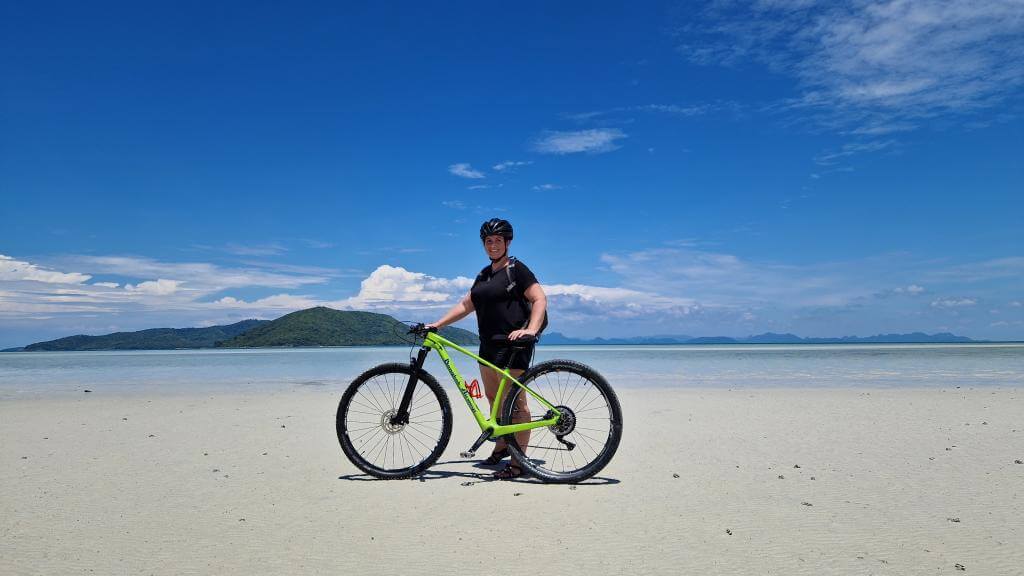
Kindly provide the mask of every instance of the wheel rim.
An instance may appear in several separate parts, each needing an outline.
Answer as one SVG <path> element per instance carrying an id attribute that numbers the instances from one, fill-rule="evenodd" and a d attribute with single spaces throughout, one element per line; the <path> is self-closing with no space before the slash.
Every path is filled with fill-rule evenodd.
<path id="1" fill-rule="evenodd" d="M 610 399 L 606 397 L 602 388 L 584 376 L 573 372 L 556 370 L 537 375 L 526 384 L 554 405 L 564 416 L 554 425 L 516 434 L 514 442 L 530 465 L 550 474 L 567 477 L 580 474 L 599 461 L 609 448 L 614 430 L 614 416 Z M 519 412 L 513 412 L 512 422 L 526 421 L 522 411 L 522 401 L 527 402 L 529 419 L 536 420 L 548 419 L 553 412 L 518 386 L 512 393 Z"/>
<path id="2" fill-rule="evenodd" d="M 408 380 L 408 374 L 388 373 L 374 376 L 361 384 L 354 392 L 344 414 L 344 432 L 354 452 L 369 466 L 381 471 L 390 472 L 414 468 L 430 458 L 438 444 L 442 441 L 444 432 L 443 406 L 431 387 L 422 383 L 418 383 L 410 408 L 409 421 L 404 424 L 394 424 L 390 421 L 396 413 Z"/>

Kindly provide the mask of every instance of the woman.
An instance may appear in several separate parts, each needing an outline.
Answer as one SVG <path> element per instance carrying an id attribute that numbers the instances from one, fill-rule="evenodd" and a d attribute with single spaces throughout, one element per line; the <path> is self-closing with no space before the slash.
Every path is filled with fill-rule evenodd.
<path id="1" fill-rule="evenodd" d="M 493 336 L 506 336 L 510 340 L 536 336 L 543 326 L 546 312 L 546 296 L 535 276 L 522 262 L 516 260 L 513 267 L 506 272 L 510 262 L 508 252 L 513 236 L 513 228 L 508 221 L 496 218 L 487 221 L 480 227 L 480 237 L 490 262 L 478 275 L 469 292 L 439 320 L 429 326 L 440 328 L 453 323 L 476 311 L 480 344 L 479 357 L 499 367 L 506 367 L 512 350 L 507 344 L 493 342 Z M 491 405 L 504 400 L 495 398 L 501 377 L 496 370 L 481 364 L 480 368 L 486 396 Z M 530 366 L 534 343 L 517 353 L 507 370 L 516 379 Z M 503 438 L 498 438 L 493 452 L 484 462 L 490 465 L 498 464 L 510 454 Z M 505 467 L 493 475 L 497 479 L 511 479 L 522 475 L 522 469 L 514 459 Z M 524 393 L 518 397 L 513 423 L 526 422 L 530 419 Z M 524 447 L 528 442 L 530 431 L 517 433 L 516 441 Z M 523 298 L 531 304 L 530 309 L 523 305 Z"/>

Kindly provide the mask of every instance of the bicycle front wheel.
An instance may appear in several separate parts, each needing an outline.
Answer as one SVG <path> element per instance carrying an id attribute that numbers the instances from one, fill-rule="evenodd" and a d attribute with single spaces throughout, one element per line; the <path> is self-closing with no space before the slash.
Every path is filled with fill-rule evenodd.
<path id="1" fill-rule="evenodd" d="M 507 443 L 516 459 L 524 469 L 543 481 L 561 483 L 579 482 L 591 477 L 604 468 L 614 455 L 620 442 L 622 430 L 622 413 L 617 397 L 608 382 L 597 372 L 588 366 L 568 360 L 553 360 L 534 365 L 519 381 L 554 405 L 562 415 L 559 421 L 554 425 L 506 436 Z M 522 388 L 514 385 L 508 394 L 502 413 L 502 424 L 544 420 L 551 416 L 550 410 Z"/>
<path id="2" fill-rule="evenodd" d="M 452 419 L 450 404 L 447 395 L 433 376 L 422 370 L 417 374 L 417 383 L 409 409 L 409 422 L 405 424 L 392 424 L 391 419 L 396 414 L 410 377 L 413 373 L 413 367 L 407 364 L 392 363 L 380 365 L 367 371 L 354 380 L 343 395 L 336 416 L 337 435 L 344 453 L 354 465 L 367 474 L 384 479 L 400 479 L 416 476 L 431 466 L 442 454 L 450 438 Z"/>

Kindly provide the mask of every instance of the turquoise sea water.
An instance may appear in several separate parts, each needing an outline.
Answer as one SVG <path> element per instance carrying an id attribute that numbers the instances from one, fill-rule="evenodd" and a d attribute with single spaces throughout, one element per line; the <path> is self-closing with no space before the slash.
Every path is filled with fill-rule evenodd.
<path id="1" fill-rule="evenodd" d="M 799 387 L 919 387 L 1024 386 L 1024 344 L 972 344 L 908 345 L 736 345 L 708 346 L 539 346 L 534 362 L 555 358 L 569 358 L 591 365 L 604 374 L 615 387 L 707 387 L 716 388 Z M 408 362 L 410 348 L 397 347 L 369 347 L 300 349 L 16 353 L 0 353 L 0 398 L 80 392 L 84 389 L 122 393 L 169 393 L 203 391 L 264 391 L 319 386 L 340 390 L 366 368 L 385 362 Z M 469 379 L 478 375 L 474 361 L 457 357 L 456 366 Z M 426 366 L 443 383 L 450 379 L 434 354 Z"/>

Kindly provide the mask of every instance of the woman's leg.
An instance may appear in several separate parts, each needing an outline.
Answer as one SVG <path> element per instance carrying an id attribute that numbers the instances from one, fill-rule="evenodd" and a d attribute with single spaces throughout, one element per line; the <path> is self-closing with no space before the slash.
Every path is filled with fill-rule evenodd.
<path id="1" fill-rule="evenodd" d="M 490 406 L 493 406 L 495 402 L 503 402 L 503 399 L 496 399 L 498 388 L 500 383 L 501 375 L 494 369 L 481 365 L 481 375 L 484 386 L 484 391 Z M 528 408 L 527 394 L 520 394 L 517 398 L 515 409 L 513 413 L 512 423 L 528 422 L 531 418 Z M 528 443 L 530 436 L 530 431 L 523 431 L 516 434 L 516 440 L 520 446 L 524 446 Z M 502 438 L 498 438 L 493 452 L 498 452 L 506 448 L 506 441 Z M 512 369 L 508 372 L 517 380 L 525 371 L 521 369 Z M 508 383 L 506 386 L 505 395 L 514 384 Z"/>
<path id="2" fill-rule="evenodd" d="M 489 406 L 493 406 L 496 400 L 495 398 L 500 382 L 500 374 L 492 368 L 482 365 L 480 365 L 481 376 L 484 387 L 484 393 L 489 403 Z M 503 438 L 497 438 L 494 450 L 495 453 L 505 449 L 506 444 Z"/>
<path id="3" fill-rule="evenodd" d="M 512 423 L 520 423 L 529 422 L 531 418 L 528 405 L 528 394 L 522 393 L 517 396 L 512 418 Z M 531 433 L 530 429 L 516 434 L 516 439 L 518 446 L 525 448 L 527 446 Z M 508 372 L 518 380 L 525 371 L 521 369 L 512 369 Z M 508 389 L 506 387 L 506 394 Z M 515 384 L 510 385 L 515 386 Z"/>

